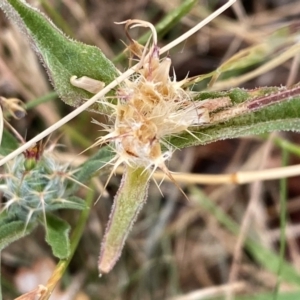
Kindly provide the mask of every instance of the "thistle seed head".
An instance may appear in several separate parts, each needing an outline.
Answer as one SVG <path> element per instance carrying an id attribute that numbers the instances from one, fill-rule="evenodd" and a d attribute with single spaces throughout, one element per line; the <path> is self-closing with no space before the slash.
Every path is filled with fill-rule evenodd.
<path id="1" fill-rule="evenodd" d="M 131 42 L 127 48 L 130 54 L 131 59 L 136 58 L 139 62 L 139 68 L 134 75 L 120 84 L 116 94 L 118 103 L 114 104 L 104 99 L 99 102 L 112 108 L 113 113 L 109 116 L 112 121 L 113 125 L 103 125 L 108 133 L 97 141 L 93 146 L 111 142 L 116 153 L 114 160 L 114 170 L 123 163 L 133 166 L 142 166 L 146 168 L 161 169 L 173 180 L 170 173 L 165 165 L 165 161 L 171 157 L 174 148 L 166 141 L 167 137 L 186 131 L 191 134 L 188 127 L 202 125 L 210 122 L 209 112 L 229 104 L 230 100 L 219 104 L 213 99 L 202 101 L 193 101 L 193 92 L 184 88 L 188 80 L 176 81 L 175 73 L 170 78 L 171 61 L 170 57 L 160 58 L 157 42 L 157 34 L 153 25 L 147 22 L 138 20 L 129 20 L 124 22 L 127 36 Z M 128 31 L 131 27 L 146 27 L 150 28 L 152 35 L 145 46 L 140 45 L 132 39 Z M 81 85 L 78 80 L 75 86 L 86 89 L 86 83 Z M 92 78 L 88 85 L 94 83 Z M 166 150 L 162 150 L 162 144 Z"/>
<path id="2" fill-rule="evenodd" d="M 201 105 L 197 105 L 192 99 L 192 92 L 182 88 L 185 81 L 177 82 L 175 73 L 172 80 L 170 76 L 171 60 L 168 56 L 160 60 L 155 29 L 151 23 L 135 20 L 130 20 L 126 22 L 126 28 L 141 26 L 150 28 L 152 32 L 152 38 L 144 48 L 131 38 L 128 32 L 126 33 L 132 43 L 128 46 L 131 55 L 138 58 L 142 66 L 132 77 L 122 83 L 117 92 L 117 104 L 113 106 L 114 110 L 113 118 L 114 125 L 108 128 L 108 134 L 98 140 L 95 144 L 101 144 L 107 142 L 113 143 L 116 154 L 116 159 L 117 165 L 123 163 L 140 166 L 157 168 L 158 167 L 165 171 L 166 169 L 164 162 L 171 157 L 173 150 L 171 146 L 165 141 L 165 137 L 185 131 L 189 127 L 196 124 L 208 122 L 209 115 Z M 162 144 L 168 149 L 163 152 L 161 146 Z"/>

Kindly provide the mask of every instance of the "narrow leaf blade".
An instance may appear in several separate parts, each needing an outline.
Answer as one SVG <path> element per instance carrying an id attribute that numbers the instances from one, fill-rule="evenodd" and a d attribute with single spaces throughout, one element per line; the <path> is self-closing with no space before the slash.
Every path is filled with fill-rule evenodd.
<path id="1" fill-rule="evenodd" d="M 139 212 L 146 201 L 149 181 L 149 173 L 142 168 L 134 169 L 127 166 L 127 171 L 123 176 L 121 185 L 117 194 L 115 197 L 110 217 L 101 247 L 99 261 L 99 269 L 100 273 L 108 273 L 114 266 L 120 256 L 126 239 Z"/>
<path id="2" fill-rule="evenodd" d="M 250 135 L 256 135 L 268 132 L 283 130 L 288 131 L 300 131 L 300 93 L 287 97 L 273 104 L 271 103 L 257 108 L 252 112 L 250 108 L 242 114 L 226 119 L 223 121 L 196 127 L 189 128 L 193 135 L 187 132 L 185 132 L 175 137 L 170 137 L 170 143 L 179 148 L 183 148 L 196 145 L 202 145 L 219 140 L 234 138 Z M 257 100 L 257 96 L 261 92 L 263 97 L 263 93 L 280 93 L 279 88 L 260 88 L 255 91 L 256 96 L 250 94 L 254 91 L 248 91 L 240 89 L 234 89 L 230 91 L 218 93 L 215 95 L 220 95 L 231 98 L 233 105 L 227 112 L 230 113 L 230 109 L 234 110 L 241 105 L 247 106 L 251 107 L 251 103 Z M 211 95 L 211 98 L 214 98 L 215 93 L 205 92 L 205 99 Z M 299 90 L 299 87 L 295 87 L 294 90 Z M 218 114 L 223 113 L 218 111 Z"/>

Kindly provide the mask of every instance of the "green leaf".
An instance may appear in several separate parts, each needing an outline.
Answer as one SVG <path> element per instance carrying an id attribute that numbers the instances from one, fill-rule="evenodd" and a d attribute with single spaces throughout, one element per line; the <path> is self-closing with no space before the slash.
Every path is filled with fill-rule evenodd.
<path id="1" fill-rule="evenodd" d="M 218 123 L 205 125 L 197 127 L 189 128 L 193 135 L 185 132 L 175 137 L 170 137 L 169 141 L 175 146 L 179 148 L 183 148 L 196 145 L 202 145 L 219 140 L 234 138 L 250 135 L 257 135 L 262 133 L 283 130 L 300 131 L 300 95 L 291 95 L 273 104 L 272 103 L 267 106 L 262 105 L 257 111 L 244 111 L 241 115 L 233 117 Z M 279 88 L 261 88 L 255 91 L 256 95 L 251 95 L 251 91 L 247 91 L 240 89 L 236 89 L 226 92 L 218 93 L 221 95 L 230 97 L 234 105 L 222 112 L 228 113 L 241 105 L 249 106 L 251 102 L 257 101 L 259 95 L 262 99 L 269 89 L 269 96 L 279 93 Z M 212 98 L 215 98 L 216 93 L 212 93 Z M 209 92 L 204 93 L 208 99 Z M 299 89 L 299 86 L 293 89 Z M 202 97 L 200 92 L 199 98 Z M 214 117 L 215 113 L 210 116 Z M 262 95 L 258 94 L 262 91 Z M 220 111 L 215 114 L 220 114 Z"/>
<path id="2" fill-rule="evenodd" d="M 127 169 L 123 176 L 121 185 L 115 197 L 110 217 L 103 240 L 101 247 L 99 261 L 99 269 L 100 273 L 108 273 L 113 267 L 120 256 L 125 242 L 133 224 L 135 221 L 139 212 L 146 201 L 149 181 L 149 173 L 143 168 L 132 168 L 127 165 Z"/>
<path id="3" fill-rule="evenodd" d="M 96 171 L 97 172 L 115 156 L 115 153 L 110 147 L 106 146 L 107 147 L 103 147 L 94 155 L 81 165 L 78 168 L 79 170 L 74 176 L 77 181 L 83 184 L 86 182 L 95 175 Z M 78 184 L 73 184 L 68 190 L 68 194 L 74 194 L 78 188 Z"/>
<path id="4" fill-rule="evenodd" d="M 26 227 L 26 225 L 23 221 L 15 220 L 14 221 L 11 217 L 5 216 L 3 218 L 1 213 L 0 218 L 0 251 L 6 247 L 13 242 L 27 235 L 33 231 L 37 224 L 35 223 L 29 223 Z"/>
<path id="5" fill-rule="evenodd" d="M 104 82 L 106 85 L 117 77 L 117 70 L 110 60 L 106 58 L 99 48 L 81 43 L 68 38 L 49 20 L 40 12 L 36 9 L 31 7 L 25 2 L 18 0 L 0 0 L 0 6 L 6 14 L 22 31 L 28 38 L 47 70 L 49 76 L 60 98 L 69 105 L 78 106 L 86 99 L 91 97 L 91 94 L 70 84 L 70 80 L 71 76 L 75 75 L 79 77 L 86 76 Z M 97 111 L 101 110 L 101 105 L 95 104 L 92 108 Z"/>
<path id="6" fill-rule="evenodd" d="M 49 280 L 52 283 L 46 287 L 49 287 L 43 296 L 40 300 L 45 300 L 49 299 L 54 289 L 59 281 L 60 281 L 68 266 L 78 246 L 78 244 L 84 231 L 85 226 L 87 222 L 90 210 L 85 210 L 80 213 L 80 215 L 72 232 L 70 243 L 70 254 L 67 259 L 63 259 L 59 261 L 53 274 Z M 94 198 L 94 190 L 89 190 L 86 199 L 87 206 L 90 208 L 92 205 Z"/>
<path id="7" fill-rule="evenodd" d="M 11 222 L 15 220 L 15 218 L 10 216 L 9 217 L 6 209 L 4 210 L 2 210 L 0 214 L 0 229 L 1 227 L 1 226 Z"/>
<path id="8" fill-rule="evenodd" d="M 76 174 L 75 176 L 77 180 L 81 182 L 85 182 L 89 179 L 102 167 L 106 164 L 115 156 L 115 152 L 108 146 L 104 147 L 102 147 L 96 154 L 91 157 L 79 167 L 80 169 Z"/>
<path id="9" fill-rule="evenodd" d="M 3 132 L 2 143 L 0 146 L 0 155 L 2 155 L 4 156 L 8 154 L 18 147 L 19 146 L 17 141 L 14 136 L 13 136 L 8 132 L 5 129 Z"/>
<path id="10" fill-rule="evenodd" d="M 70 226 L 68 223 L 61 219 L 51 214 L 47 214 L 46 219 L 47 222 L 46 227 L 46 242 L 50 245 L 52 249 L 53 255 L 60 259 L 66 259 L 70 254 L 70 245 L 69 236 Z"/>

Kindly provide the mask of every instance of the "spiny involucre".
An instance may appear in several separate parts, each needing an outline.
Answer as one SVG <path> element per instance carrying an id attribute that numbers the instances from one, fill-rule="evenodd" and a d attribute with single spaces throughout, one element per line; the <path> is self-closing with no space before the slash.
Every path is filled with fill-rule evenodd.
<path id="1" fill-rule="evenodd" d="M 6 172 L 3 176 L 4 181 L 4 185 L 0 186 L 4 193 L 6 200 L 4 207 L 9 215 L 15 216 L 16 218 L 28 223 L 40 215 L 50 211 L 62 208 L 72 207 L 72 201 L 66 200 L 66 190 L 68 185 L 72 179 L 71 172 L 66 164 L 62 164 L 56 160 L 52 153 L 41 149 L 41 142 L 35 146 L 29 149 L 23 154 L 10 161 L 6 166 Z M 73 208 L 77 208 L 75 202 Z"/>

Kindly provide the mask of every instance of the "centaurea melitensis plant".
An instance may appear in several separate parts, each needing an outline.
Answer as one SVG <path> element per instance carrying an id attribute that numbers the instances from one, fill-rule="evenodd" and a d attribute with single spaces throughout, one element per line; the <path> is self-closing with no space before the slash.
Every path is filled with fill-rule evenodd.
<path id="1" fill-rule="evenodd" d="M 136 65 L 119 76 L 119 72 L 111 62 L 97 48 L 78 43 L 67 38 L 52 24 L 45 20 L 43 16 L 21 0 L 0 0 L 0 6 L 18 24 L 21 29 L 32 37 L 31 41 L 46 67 L 51 80 L 60 96 L 66 103 L 80 107 L 41 134 L 1 160 L 0 164 L 7 162 L 15 155 L 22 152 L 37 141 L 92 105 L 91 110 L 107 115 L 109 120 L 106 125 L 94 120 L 107 131 L 91 147 L 109 144 L 114 156 L 104 161 L 108 165 L 112 164 L 112 169 L 107 182 L 120 164 L 125 167 L 125 173 L 114 201 L 111 215 L 102 243 L 99 262 L 100 273 L 107 273 L 113 268 L 120 255 L 127 236 L 139 212 L 146 200 L 149 180 L 156 169 L 160 169 L 179 187 L 165 163 L 170 159 L 175 149 L 198 144 L 203 144 L 220 139 L 236 137 L 247 134 L 255 134 L 277 129 L 300 130 L 299 121 L 300 117 L 298 99 L 300 92 L 299 86 L 288 88 L 261 88 L 254 90 L 233 89 L 220 92 L 195 92 L 190 89 L 191 85 L 204 79 L 214 76 L 213 84 L 221 72 L 230 71 L 233 65 L 237 68 L 238 63 L 245 67 L 244 56 L 223 64 L 216 73 L 207 74 L 193 79 L 176 80 L 176 71 L 171 72 L 171 59 L 169 55 L 162 57 L 174 44 L 159 48 L 156 31 L 152 24 L 138 20 L 125 21 L 126 33 L 130 40 L 127 50 L 138 61 Z M 144 46 L 133 40 L 128 33 L 129 28 L 139 26 L 150 28 L 152 36 Z M 222 7 L 223 11 L 236 1 L 230 0 Z M 273 48 L 282 50 L 286 44 L 282 43 Z M 42 178 L 50 179 L 48 173 Z M 213 14 L 209 21 L 217 15 Z"/>

